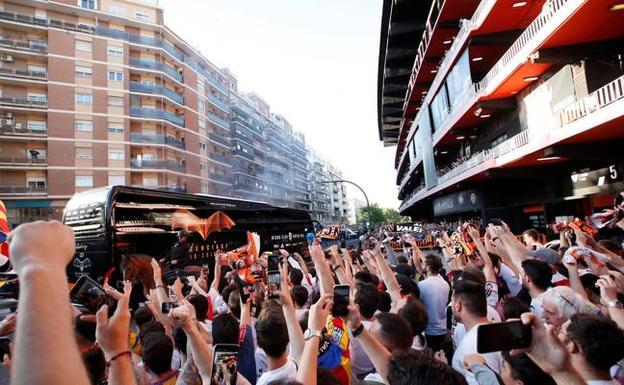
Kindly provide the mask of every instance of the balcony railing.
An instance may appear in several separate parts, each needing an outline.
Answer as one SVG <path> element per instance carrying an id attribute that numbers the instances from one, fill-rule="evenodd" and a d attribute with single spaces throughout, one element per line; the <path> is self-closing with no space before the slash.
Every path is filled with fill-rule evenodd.
<path id="1" fill-rule="evenodd" d="M 0 126 L 0 135 L 7 136 L 43 136 L 41 137 L 47 136 L 47 129 L 41 130 L 37 129 L 21 128 L 16 128 L 15 124 L 11 125 L 6 125 Z"/>
<path id="2" fill-rule="evenodd" d="M 43 80 L 47 79 L 47 72 L 38 71 L 30 70 L 23 70 L 12 68 L 0 67 L 0 75 L 3 76 L 19 77 L 22 78 L 41 79 Z"/>
<path id="3" fill-rule="evenodd" d="M 229 148 L 230 147 L 230 143 L 229 139 L 218 134 L 211 132 L 209 134 L 208 132 L 208 137 L 212 140 L 224 146 Z"/>
<path id="4" fill-rule="evenodd" d="M 130 116 L 146 118 L 162 119 L 170 122 L 176 125 L 180 126 L 184 126 L 184 118 L 164 110 L 140 107 L 130 107 Z"/>
<path id="5" fill-rule="evenodd" d="M 551 24 L 550 21 L 554 19 L 560 19 L 570 14 L 586 1 L 582 0 L 552 0 L 548 4 L 530 25 L 524 31 L 487 74 L 479 83 L 479 89 L 484 90 L 489 94 L 491 90 L 487 89 L 492 85 L 497 86 L 507 76 L 509 71 L 522 64 L 534 49 L 534 38 L 542 33 L 544 40 L 547 36 L 544 32 L 548 27 L 553 31 L 561 26 L 562 20 L 557 20 Z"/>
<path id="6" fill-rule="evenodd" d="M 47 26 L 47 20 L 43 18 L 34 17 L 26 15 L 14 13 L 10 12 L 0 11 L 0 19 L 30 24 L 38 25 L 43 26 Z"/>
<path id="7" fill-rule="evenodd" d="M 135 159 L 131 159 L 131 168 L 138 169 L 165 169 L 177 172 L 186 172 L 186 165 L 172 160 L 157 160 Z"/>
<path id="8" fill-rule="evenodd" d="M 137 82 L 130 82 L 129 87 L 130 91 L 152 94 L 157 94 L 165 96 L 174 101 L 180 104 L 184 104 L 184 99 L 182 95 L 166 87 L 162 86 L 145 84 Z"/>
<path id="9" fill-rule="evenodd" d="M 43 166 L 47 165 L 47 158 L 35 158 L 37 159 L 22 157 L 0 157 L 0 164 L 18 165 L 31 166 Z"/>
<path id="10" fill-rule="evenodd" d="M 43 194 L 47 193 L 47 187 L 28 187 L 6 186 L 0 186 L 0 194 Z"/>
<path id="11" fill-rule="evenodd" d="M 135 143 L 164 144 L 184 150 L 185 148 L 185 142 L 169 136 L 157 134 L 130 133 L 130 143 Z"/>
<path id="12" fill-rule="evenodd" d="M 0 105 L 10 105 L 23 107 L 36 108 L 47 108 L 47 101 L 36 100 L 32 100 L 14 97 L 0 97 Z"/>
<path id="13" fill-rule="evenodd" d="M 14 39 L 4 38 L 0 38 L 0 47 L 22 51 L 32 52 L 37 53 L 47 53 L 48 51 L 47 43 L 31 42 L 18 40 Z"/>
<path id="14" fill-rule="evenodd" d="M 624 76 L 611 82 L 592 93 L 575 102 L 571 105 L 566 107 L 559 112 L 559 122 L 561 126 L 571 123 L 624 97 Z"/>
<path id="15" fill-rule="evenodd" d="M 208 119 L 213 123 L 229 131 L 230 127 L 229 121 L 226 120 L 220 117 L 213 113 L 208 113 Z"/>
<path id="16" fill-rule="evenodd" d="M 161 71 L 167 74 L 179 82 L 182 82 L 183 80 L 182 74 L 177 71 L 172 67 L 166 64 L 150 60 L 141 59 L 135 58 L 130 58 L 129 63 L 131 67 L 135 67 L 153 70 Z"/>
<path id="17" fill-rule="evenodd" d="M 227 157 L 214 152 L 210 152 L 207 157 L 215 161 L 226 164 L 230 164 L 230 159 Z"/>
<path id="18" fill-rule="evenodd" d="M 209 173 L 209 177 L 210 179 L 226 183 L 232 183 L 232 177 L 228 175 L 219 174 L 215 173 Z"/>
<path id="19" fill-rule="evenodd" d="M 224 101 L 210 94 L 206 96 L 209 101 L 214 104 L 218 107 L 226 111 L 229 111 L 229 103 L 226 101 Z"/>

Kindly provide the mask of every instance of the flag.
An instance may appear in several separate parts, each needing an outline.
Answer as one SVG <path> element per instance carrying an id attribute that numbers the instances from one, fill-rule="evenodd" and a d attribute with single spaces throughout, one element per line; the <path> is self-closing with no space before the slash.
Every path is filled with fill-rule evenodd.
<path id="1" fill-rule="evenodd" d="M 8 243 L 6 243 L 6 239 L 7 239 L 10 232 L 7 219 L 7 211 L 4 204 L 0 199 L 0 254 L 7 256 L 9 255 L 8 247 Z"/>

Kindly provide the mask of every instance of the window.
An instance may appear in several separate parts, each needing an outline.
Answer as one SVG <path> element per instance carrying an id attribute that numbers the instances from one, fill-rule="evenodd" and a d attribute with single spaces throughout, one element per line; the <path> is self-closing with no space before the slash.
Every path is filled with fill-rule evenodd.
<path id="1" fill-rule="evenodd" d="M 108 159 L 111 160 L 124 160 L 124 150 L 109 150 L 108 153 Z"/>
<path id="2" fill-rule="evenodd" d="M 92 9 L 96 9 L 97 7 L 97 5 L 96 0 L 79 0 L 78 3 L 79 6 L 83 8 Z"/>
<path id="3" fill-rule="evenodd" d="M 76 176 L 75 179 L 75 186 L 78 187 L 93 187 L 93 177 L 91 176 Z"/>
<path id="4" fill-rule="evenodd" d="M 90 67 L 76 66 L 75 69 L 75 75 L 78 77 L 83 77 L 88 78 L 92 77 L 92 70 Z"/>
<path id="5" fill-rule="evenodd" d="M 141 80 L 141 84 L 148 86 L 155 86 L 156 84 L 154 80 Z"/>
<path id="6" fill-rule="evenodd" d="M 92 122 L 88 121 L 76 121 L 75 124 L 75 129 L 76 131 L 85 132 L 91 132 L 93 131 L 93 127 Z"/>
<path id="7" fill-rule="evenodd" d="M 108 105 L 111 106 L 123 106 L 124 104 L 124 99 L 123 97 L 115 96 L 109 96 L 108 99 Z"/>
<path id="8" fill-rule="evenodd" d="M 198 109 L 200 110 L 204 110 L 205 108 L 205 102 L 202 100 L 198 100 Z"/>
<path id="9" fill-rule="evenodd" d="M 124 52 L 123 47 L 109 45 L 107 51 L 109 56 L 122 57 Z"/>
<path id="10" fill-rule="evenodd" d="M 29 121 L 28 120 L 27 125 L 28 130 L 37 131 L 45 131 L 47 128 L 47 123 L 44 121 Z"/>
<path id="11" fill-rule="evenodd" d="M 116 175 L 109 175 L 108 178 L 108 185 L 112 186 L 119 185 L 125 185 L 125 176 L 121 175 L 120 176 Z"/>
<path id="12" fill-rule="evenodd" d="M 108 132 L 113 133 L 123 133 L 124 129 L 123 125 L 109 125 L 108 128 Z"/>
<path id="13" fill-rule="evenodd" d="M 37 189 L 41 190 L 46 188 L 46 182 L 45 178 L 37 177 L 31 177 L 27 178 L 27 187 L 31 189 Z"/>
<path id="14" fill-rule="evenodd" d="M 92 43 L 88 41 L 78 40 L 76 40 L 75 43 L 75 49 L 80 51 L 91 52 L 92 50 Z"/>
<path id="15" fill-rule="evenodd" d="M 123 72 L 119 71 L 108 71 L 108 80 L 111 81 L 123 81 Z"/>
<path id="16" fill-rule="evenodd" d="M 202 150 L 206 150 L 206 143 L 202 142 L 199 143 L 199 148 Z"/>
<path id="17" fill-rule="evenodd" d="M 113 14 L 117 15 L 121 15 L 121 16 L 125 15 L 125 8 L 118 5 L 111 5 L 110 8 L 110 12 Z"/>
<path id="18" fill-rule="evenodd" d="M 75 150 L 75 158 L 78 159 L 92 159 L 93 155 L 92 154 L 92 149 L 90 148 L 83 148 L 77 147 Z"/>
<path id="19" fill-rule="evenodd" d="M 135 11 L 135 17 L 137 20 L 144 21 L 149 21 L 149 14 L 148 14 L 144 12 L 137 11 L 136 13 Z"/>
<path id="20" fill-rule="evenodd" d="M 87 105 L 91 105 L 93 101 L 92 99 L 92 95 L 88 93 L 76 93 L 75 96 L 75 102 L 76 104 Z"/>
<path id="21" fill-rule="evenodd" d="M 27 95 L 27 100 L 31 102 L 46 103 L 47 101 L 47 96 L 46 94 L 34 93 L 30 93 L 30 91 Z"/>

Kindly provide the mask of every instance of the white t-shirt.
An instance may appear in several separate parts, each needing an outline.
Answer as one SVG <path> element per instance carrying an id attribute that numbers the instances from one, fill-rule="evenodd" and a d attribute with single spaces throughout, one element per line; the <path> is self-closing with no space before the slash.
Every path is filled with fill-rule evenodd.
<path id="1" fill-rule="evenodd" d="M 212 288 L 209 289 L 208 295 L 210 296 L 213 306 L 213 307 L 218 314 L 226 314 L 230 311 L 227 305 L 222 297 L 218 292 L 218 291 Z"/>
<path id="2" fill-rule="evenodd" d="M 360 374 L 372 372 L 375 368 L 370 359 L 364 350 L 358 338 L 350 338 L 350 353 L 351 369 L 354 376 Z M 372 322 L 367 320 L 362 320 L 362 325 L 363 323 L 365 329 L 370 330 Z"/>
<path id="3" fill-rule="evenodd" d="M 438 274 L 428 278 L 418 283 L 418 287 L 420 291 L 421 301 L 428 314 L 428 323 L 425 329 L 425 335 L 443 335 L 447 333 L 446 322 L 446 309 L 449 298 L 450 288 L 447 282 Z"/>
<path id="4" fill-rule="evenodd" d="M 500 272 L 501 277 L 505 282 L 512 296 L 517 296 L 522 289 L 522 285 L 519 278 L 517 274 L 513 272 L 513 270 L 503 263 L 501 263 Z"/>
<path id="5" fill-rule="evenodd" d="M 461 340 L 456 349 L 452 359 L 452 367 L 466 378 L 467 383 L 470 385 L 479 385 L 473 374 L 465 369 L 463 363 L 465 356 L 471 354 L 477 354 L 477 332 L 478 326 L 475 326 L 469 330 Z M 487 364 L 494 372 L 499 373 L 501 368 L 503 359 L 500 352 L 491 353 L 481 354 L 485 359 Z"/>
<path id="6" fill-rule="evenodd" d="M 543 293 L 538 296 L 539 297 L 533 298 L 532 299 L 530 305 L 530 309 L 535 315 L 541 319 L 542 319 L 543 312 L 542 303 L 543 297 Z"/>
<path id="7" fill-rule="evenodd" d="M 282 379 L 295 379 L 297 372 L 297 366 L 292 360 L 288 359 L 285 365 L 279 368 L 272 370 L 264 372 L 257 380 L 256 385 L 265 385 L 270 383 L 270 382 Z"/>
<path id="8" fill-rule="evenodd" d="M 454 329 L 453 334 L 453 339 L 456 347 L 460 344 L 466 333 L 465 324 L 458 322 Z M 491 306 L 487 306 L 487 317 L 490 322 L 501 322 L 501 318 L 499 313 Z"/>

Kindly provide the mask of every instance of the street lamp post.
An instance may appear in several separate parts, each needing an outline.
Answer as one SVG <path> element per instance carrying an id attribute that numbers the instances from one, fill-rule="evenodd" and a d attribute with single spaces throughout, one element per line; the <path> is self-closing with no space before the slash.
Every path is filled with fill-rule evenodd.
<path id="1" fill-rule="evenodd" d="M 341 179 L 336 179 L 338 180 L 334 180 L 320 181 L 320 183 L 327 184 L 332 183 L 330 184 L 339 183 L 348 183 L 353 185 L 359 189 L 363 194 L 365 198 L 367 206 L 367 214 L 368 220 L 366 228 L 370 232 L 371 218 L 370 204 L 366 193 L 365 192 L 360 186 L 353 182 L 347 180 Z M 357 218 L 357 214 L 356 212 L 356 216 Z"/>

